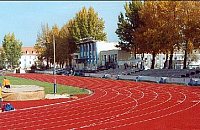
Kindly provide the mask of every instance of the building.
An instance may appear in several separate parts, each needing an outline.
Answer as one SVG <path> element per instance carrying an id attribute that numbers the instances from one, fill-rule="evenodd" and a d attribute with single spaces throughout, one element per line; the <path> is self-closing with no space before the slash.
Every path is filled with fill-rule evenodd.
<path id="1" fill-rule="evenodd" d="M 200 51 L 198 50 L 194 50 L 192 55 L 190 56 L 188 56 L 187 65 L 189 69 L 195 68 L 199 67 L 200 69 Z M 175 52 L 174 51 L 173 58 L 173 68 L 176 69 L 182 69 L 183 67 L 184 56 L 184 52 L 180 50 Z M 160 69 L 164 68 L 164 63 L 166 60 L 166 55 L 161 53 L 159 54 L 157 54 L 155 58 L 155 67 L 156 69 Z M 144 54 L 144 66 L 147 70 L 148 69 L 151 67 L 152 55 L 150 54 Z M 141 54 L 138 54 L 136 55 L 138 59 L 141 58 Z M 169 61 L 169 56 L 168 59 Z"/>
<path id="2" fill-rule="evenodd" d="M 77 69 L 84 69 L 82 68 L 89 69 L 96 69 L 102 62 L 101 63 L 100 52 L 103 51 L 117 49 L 119 49 L 116 47 L 117 43 L 115 42 L 110 42 L 100 41 L 88 39 L 83 39 L 82 41 L 77 44 L 79 49 L 79 52 L 73 54 L 73 62 L 72 60 L 73 66 Z"/>
<path id="3" fill-rule="evenodd" d="M 125 63 L 128 63 L 130 58 L 131 58 L 131 54 L 128 52 L 118 49 L 112 49 L 114 50 L 109 50 L 105 51 L 105 50 L 100 52 L 100 64 L 98 65 L 106 66 L 108 65 L 122 67 L 120 66 L 124 66 Z"/>
<path id="4" fill-rule="evenodd" d="M 31 69 L 29 68 L 33 65 L 35 65 L 35 63 L 37 60 L 37 55 L 35 49 L 32 47 L 22 47 L 22 55 L 20 59 L 20 68 L 23 69 Z"/>

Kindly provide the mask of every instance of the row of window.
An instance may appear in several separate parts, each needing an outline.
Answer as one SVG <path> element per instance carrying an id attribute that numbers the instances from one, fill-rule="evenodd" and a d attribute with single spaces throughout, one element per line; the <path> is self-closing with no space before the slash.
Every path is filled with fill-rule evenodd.
<path id="1" fill-rule="evenodd" d="M 32 65 L 32 62 L 30 61 L 29 60 L 29 64 Z M 19 64 L 22 64 L 20 61 Z"/>
<path id="2" fill-rule="evenodd" d="M 27 52 L 29 51 L 24 52 L 27 54 L 31 54 Z M 32 54 L 34 54 L 34 51 L 32 51 Z"/>
<path id="3" fill-rule="evenodd" d="M 95 48 L 95 44 L 94 43 L 91 43 L 87 44 L 82 44 L 80 47 L 80 51 L 82 52 L 95 51 L 96 49 Z"/>
<path id="4" fill-rule="evenodd" d="M 111 55 L 102 55 L 102 60 L 106 61 L 111 62 L 117 61 L 117 54 L 113 54 Z"/>

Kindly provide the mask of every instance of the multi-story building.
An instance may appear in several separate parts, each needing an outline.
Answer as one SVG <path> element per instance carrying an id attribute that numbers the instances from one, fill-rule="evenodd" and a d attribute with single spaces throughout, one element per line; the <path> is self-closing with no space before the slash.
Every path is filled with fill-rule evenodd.
<path id="1" fill-rule="evenodd" d="M 194 50 L 192 54 L 189 57 L 188 55 L 187 64 L 188 68 L 190 69 L 199 67 L 200 69 L 200 51 L 198 50 Z M 184 56 L 184 52 L 180 50 L 181 51 L 178 51 L 174 52 L 173 57 L 173 68 L 176 69 L 182 69 L 183 67 Z M 166 55 L 161 53 L 159 54 L 157 54 L 155 58 L 155 68 L 160 68 L 160 69 L 164 67 L 164 63 L 166 60 Z M 144 64 L 145 68 L 149 69 L 151 67 L 152 55 L 150 54 L 144 54 Z M 141 54 L 137 54 L 137 58 L 140 58 L 141 56 Z M 169 58 L 168 59 L 169 61 Z"/>
<path id="2" fill-rule="evenodd" d="M 122 65 L 127 64 L 129 66 L 134 66 L 139 67 L 144 66 L 145 69 L 150 69 L 152 60 L 152 55 L 150 54 L 145 53 L 144 56 L 143 61 L 141 58 L 141 54 L 136 54 L 136 59 L 132 57 L 130 53 L 125 51 L 123 51 L 115 46 L 119 43 L 114 42 L 108 43 L 110 42 L 92 40 L 90 39 L 84 39 L 78 44 L 79 50 L 78 52 L 73 54 L 73 66 L 78 69 L 86 68 L 91 69 L 95 69 L 99 66 L 105 66 L 110 64 L 115 64 L 119 66 L 124 66 Z M 184 51 L 175 51 L 173 55 L 173 68 L 175 69 L 179 69 L 183 68 L 184 55 Z M 194 50 L 193 54 L 193 58 L 189 57 L 187 61 L 187 64 L 188 68 L 193 68 L 200 67 L 200 51 L 198 50 Z M 166 55 L 161 53 L 156 55 L 155 60 L 155 69 L 162 68 L 164 68 L 164 64 L 166 60 Z M 169 61 L 169 57 L 168 59 L 167 63 Z"/>
<path id="3" fill-rule="evenodd" d="M 35 63 L 37 60 L 37 55 L 35 49 L 32 47 L 22 47 L 22 55 L 20 59 L 20 68 L 23 69 L 31 69 L 29 68 L 33 65 L 35 65 Z"/>
<path id="4" fill-rule="evenodd" d="M 119 49 L 116 47 L 117 43 L 113 42 L 109 42 L 93 40 L 89 39 L 84 39 L 79 43 L 78 44 L 79 52 L 73 54 L 73 66 L 78 69 L 86 68 L 87 69 L 96 69 L 99 64 L 101 64 L 100 56 L 100 52 L 103 51 L 117 49 Z"/>
<path id="5" fill-rule="evenodd" d="M 125 63 L 129 62 L 130 58 L 131 58 L 131 54 L 129 52 L 118 49 L 112 49 L 114 50 L 101 51 L 100 54 L 100 65 L 105 66 L 110 64 L 116 66 L 116 65 L 120 67 L 120 66 L 124 66 Z"/>

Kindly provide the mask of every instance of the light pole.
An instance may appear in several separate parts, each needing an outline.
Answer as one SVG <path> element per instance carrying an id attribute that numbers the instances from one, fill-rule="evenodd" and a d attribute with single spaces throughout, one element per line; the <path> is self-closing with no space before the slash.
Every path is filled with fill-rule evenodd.
<path id="1" fill-rule="evenodd" d="M 55 73 L 55 38 L 53 34 L 53 43 L 54 57 L 54 68 L 53 72 L 54 78 L 54 94 L 58 93 L 57 92 L 56 78 Z"/>

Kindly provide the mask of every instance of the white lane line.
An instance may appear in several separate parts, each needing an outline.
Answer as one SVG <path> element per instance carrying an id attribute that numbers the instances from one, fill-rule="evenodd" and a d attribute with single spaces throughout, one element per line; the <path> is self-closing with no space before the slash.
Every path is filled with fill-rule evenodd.
<path id="1" fill-rule="evenodd" d="M 23 124 L 27 122 L 24 122 L 28 119 L 26 118 L 22 120 L 26 120 L 25 121 L 21 121 L 21 120 L 19 121 L 23 122 Z M 33 122 L 37 122 L 41 120 L 36 120 L 38 121 L 31 121 L 33 124 Z M 46 120 L 55 119 L 53 118 L 49 118 Z M 88 115 L 87 117 L 83 117 L 85 118 L 89 117 Z M 118 106 L 122 106 L 120 105 L 122 104 L 118 105 Z M 65 116 L 68 117 L 70 115 Z M 32 118 L 34 117 L 30 118 L 30 119 L 34 119 Z M 41 115 L 40 118 L 42 118 Z M 80 119 L 80 118 L 81 117 L 77 118 Z M 124 103 L 127 104 L 129 103 Z M 17 124 L 18 125 L 19 125 L 19 123 Z M 114 107 L 116 107 L 115 105 Z M 112 106 L 111 108 L 113 108 Z M 106 107 L 105 109 L 107 109 Z M 50 116 L 52 116 L 51 114 Z M 58 116 L 57 118 L 59 118 Z M 126 98 L 127 98 L 127 97 L 126 96 Z M 118 99 L 118 101 L 119 101 L 119 100 Z M 109 102 L 109 104 L 110 104 L 110 103 Z M 71 112 L 71 111 L 70 110 L 70 112 Z M 55 114 L 55 116 L 56 116 L 56 115 Z M 94 116 L 95 116 L 95 115 L 94 114 Z M 63 116 L 62 117 L 63 119 Z M 37 118 L 37 117 L 36 116 L 36 118 Z M 73 119 L 74 119 L 74 118 L 73 117 Z M 69 120 L 70 120 L 70 119 L 69 118 Z M 13 123 L 13 120 L 12 121 Z M 49 123 L 48 122 L 48 124 L 49 124 Z M 15 125 L 16 125 L 16 124 L 15 124 Z"/>
<path id="2" fill-rule="evenodd" d="M 162 111 L 172 108 L 182 103 L 179 103 L 165 108 L 163 109 L 158 109 L 158 110 L 146 113 L 143 113 L 143 114 L 132 117 L 129 117 L 125 118 L 112 121 L 108 122 L 104 122 L 104 124 L 111 123 L 113 123 L 126 120 L 134 119 L 134 118 L 143 116 L 151 114 Z M 186 95 L 181 92 L 178 92 L 184 95 L 184 102 L 186 99 Z M 109 128 L 104 128 L 107 129 L 111 129 Z M 131 123 L 131 124 L 135 124 L 133 123 L 135 122 Z M 98 124 L 96 125 L 100 125 L 102 124 Z M 113 128 L 112 126 L 111 128 Z"/>
<path id="3" fill-rule="evenodd" d="M 197 102 L 197 103 L 191 106 L 184 109 L 182 109 L 178 111 L 173 112 L 160 116 L 159 116 L 152 118 L 144 120 L 139 121 L 137 122 L 126 124 L 125 124 L 118 126 L 110 128 L 105 128 L 104 130 L 108 129 L 112 129 L 122 127 L 131 125 L 145 122 L 153 120 L 158 119 L 169 116 L 174 115 L 174 114 L 182 112 L 192 108 L 198 105 L 200 102 Z"/>

